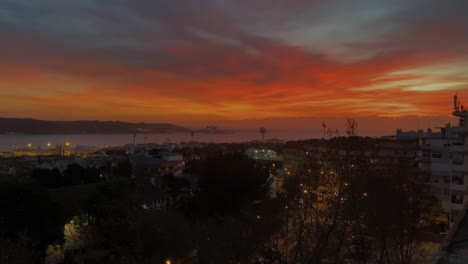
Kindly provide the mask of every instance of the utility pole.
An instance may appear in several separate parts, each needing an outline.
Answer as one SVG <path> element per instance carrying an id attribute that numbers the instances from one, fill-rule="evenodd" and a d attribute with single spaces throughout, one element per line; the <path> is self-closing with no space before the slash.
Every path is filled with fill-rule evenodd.
<path id="1" fill-rule="evenodd" d="M 323 139 L 325 139 L 326 133 L 326 123 L 324 122 L 322 122 L 323 134 Z"/>
<path id="2" fill-rule="evenodd" d="M 259 129 L 259 131 L 262 136 L 262 143 L 264 143 L 264 136 L 267 132 L 266 128 L 262 127 Z"/>

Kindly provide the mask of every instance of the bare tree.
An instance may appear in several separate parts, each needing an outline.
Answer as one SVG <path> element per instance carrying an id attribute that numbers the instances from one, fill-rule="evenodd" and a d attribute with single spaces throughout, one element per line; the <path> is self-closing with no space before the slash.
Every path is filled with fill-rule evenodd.
<path id="1" fill-rule="evenodd" d="M 379 157 L 374 141 L 358 137 L 346 138 L 341 137 L 324 142 L 318 141 L 307 148 L 298 166 L 288 169 L 287 176 L 284 186 L 287 212 L 282 218 L 282 228 L 272 236 L 266 245 L 278 253 L 274 263 L 340 263 L 365 264 L 370 263 L 393 264 L 423 264 L 426 256 L 420 238 L 424 227 L 420 222 L 427 222 L 426 214 L 430 211 L 430 200 L 423 197 L 425 195 L 415 177 L 415 168 L 410 160 Z"/>
<path id="2" fill-rule="evenodd" d="M 330 138 L 338 137 L 339 135 L 339 131 L 338 129 L 328 128 L 326 131 L 327 136 L 330 140 Z"/>
<path id="3" fill-rule="evenodd" d="M 346 129 L 345 129 L 347 137 L 357 136 L 358 123 L 355 119 L 349 118 L 347 118 L 346 123 Z"/>

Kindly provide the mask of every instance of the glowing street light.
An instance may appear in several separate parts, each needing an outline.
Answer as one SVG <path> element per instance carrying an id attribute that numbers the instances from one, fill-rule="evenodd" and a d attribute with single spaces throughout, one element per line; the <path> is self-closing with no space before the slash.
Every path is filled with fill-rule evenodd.
<path id="1" fill-rule="evenodd" d="M 52 145 L 49 141 L 47 144 L 48 147 L 51 147 Z"/>
<path id="2" fill-rule="evenodd" d="M 65 144 L 66 146 L 70 146 L 70 142 L 66 142 Z"/>
<path id="3" fill-rule="evenodd" d="M 31 145 L 33 144 L 29 143 L 28 142 L 27 147 L 31 148 L 33 146 Z"/>

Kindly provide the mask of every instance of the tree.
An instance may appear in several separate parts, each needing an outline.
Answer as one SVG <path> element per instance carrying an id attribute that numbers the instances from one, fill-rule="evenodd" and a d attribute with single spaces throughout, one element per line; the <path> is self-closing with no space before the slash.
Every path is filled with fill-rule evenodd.
<path id="1" fill-rule="evenodd" d="M 346 127 L 345 132 L 346 130 L 346 135 L 349 137 L 357 136 L 357 134 L 358 124 L 356 120 L 351 118 L 347 118 L 346 123 Z"/>
<path id="2" fill-rule="evenodd" d="M 289 168 L 289 173 L 284 185 L 287 211 L 281 218 L 281 229 L 273 233 L 266 247 L 277 253 L 275 259 L 281 263 L 321 263 L 325 261 L 332 263 L 340 263 L 344 261 L 357 264 L 369 263 L 398 264 L 423 263 L 420 235 L 424 230 L 429 215 L 432 209 L 431 200 L 426 194 L 419 179 L 417 169 L 414 165 L 414 160 L 379 157 L 376 145 L 377 140 L 357 137 L 343 137 L 325 141 L 317 141 L 307 149 L 300 165 L 295 168 Z"/>
<path id="3" fill-rule="evenodd" d="M 98 262 L 101 263 L 164 263 L 166 259 L 170 259 L 176 263 L 178 259 L 183 259 L 192 254 L 193 245 L 192 240 L 194 229 L 182 213 L 170 209 L 164 210 L 151 210 L 143 208 L 142 204 L 159 190 L 151 185 L 141 186 L 120 182 L 118 183 L 107 183 L 101 186 L 100 192 L 83 206 L 83 210 L 87 212 L 86 216 L 92 217 L 92 223 L 89 227 L 89 231 L 94 243 L 88 246 L 87 250 L 104 250 L 108 256 Z M 76 258 L 76 253 L 71 252 L 69 259 Z"/>
<path id="4" fill-rule="evenodd" d="M 326 131 L 327 137 L 329 138 L 338 137 L 339 135 L 339 131 L 338 129 L 328 128 Z"/>
<path id="5" fill-rule="evenodd" d="M 65 171 L 64 170 L 63 177 L 64 185 L 67 186 L 72 185 L 87 184 L 92 183 L 99 182 L 101 179 L 98 172 L 96 168 L 84 168 L 77 164 L 70 164 Z"/>
<path id="6" fill-rule="evenodd" d="M 31 263 L 39 262 L 39 260 L 34 258 L 34 251 L 32 248 L 32 242 L 28 236 L 21 232 L 15 240 L 0 239 L 0 263 L 18 264 Z"/>
<path id="7" fill-rule="evenodd" d="M 17 250 L 23 250 L 25 246 L 30 248 L 34 259 L 38 261 L 42 260 L 46 249 L 49 244 L 55 244 L 63 242 L 63 228 L 65 219 L 62 208 L 51 200 L 46 190 L 39 187 L 40 186 L 19 185 L 12 183 L 7 183 L 0 186 L 0 217 L 2 221 L 2 225 L 0 225 L 0 240 L 7 241 L 18 241 L 19 245 L 24 245 Z M 22 243 L 24 237 L 32 243 Z"/>
<path id="8" fill-rule="evenodd" d="M 222 211 L 226 209 L 239 207 L 247 202 L 251 202 L 263 197 L 265 192 L 264 184 L 268 176 L 268 171 L 242 153 L 233 153 L 212 156 L 205 160 L 200 162 L 196 167 L 198 169 L 194 172 L 199 176 L 198 184 L 200 189 L 199 196 L 204 209 Z"/>
<path id="9" fill-rule="evenodd" d="M 45 169 L 37 168 L 32 171 L 32 179 L 36 180 L 38 183 L 44 186 L 51 188 L 57 188 L 63 186 L 63 179 L 62 175 L 58 169 L 56 168 L 52 170 L 48 169 Z"/>

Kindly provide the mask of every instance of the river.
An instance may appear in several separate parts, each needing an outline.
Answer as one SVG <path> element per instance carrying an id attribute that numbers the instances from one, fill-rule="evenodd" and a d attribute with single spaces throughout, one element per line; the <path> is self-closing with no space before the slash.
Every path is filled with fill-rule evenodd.
<path id="1" fill-rule="evenodd" d="M 133 142 L 133 134 L 69 134 L 65 135 L 61 134 L 56 135 L 0 135 L 0 151 L 10 151 L 16 148 L 23 148 L 29 145 L 33 148 L 46 147 L 49 142 L 52 145 L 61 145 L 68 142 L 73 146 L 79 146 L 77 145 L 104 147 L 122 146 Z M 227 134 L 222 134 L 196 133 L 194 136 L 194 141 L 201 142 L 228 143 L 231 142 L 245 142 L 255 140 L 261 140 L 261 136 L 258 130 L 251 130 L 249 131 L 238 131 Z M 157 133 L 151 134 L 137 134 L 135 139 L 136 143 L 164 143 L 168 141 L 172 143 L 188 142 L 192 139 L 189 133 L 169 133 L 167 134 Z M 322 135 L 320 131 L 292 130 L 271 130 L 265 135 L 265 139 L 298 140 L 303 139 L 318 138 Z"/>

